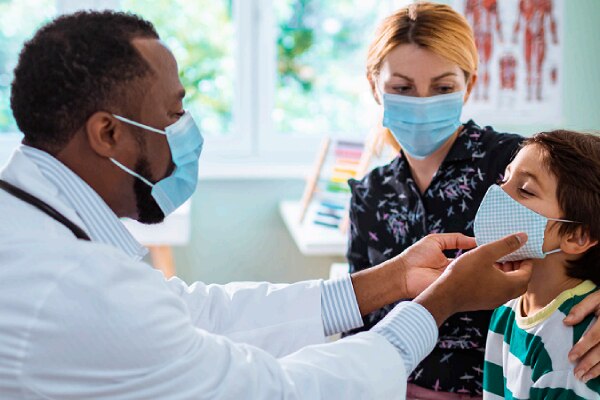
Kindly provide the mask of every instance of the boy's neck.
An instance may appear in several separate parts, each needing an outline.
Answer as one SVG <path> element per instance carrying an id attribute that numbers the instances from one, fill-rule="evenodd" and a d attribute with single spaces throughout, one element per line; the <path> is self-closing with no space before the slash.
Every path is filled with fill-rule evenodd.
<path id="1" fill-rule="evenodd" d="M 532 276 L 528 286 L 527 292 L 522 296 L 522 311 L 523 316 L 531 316 L 539 311 L 557 297 L 561 293 L 566 290 L 574 288 L 583 281 L 580 279 L 569 277 L 566 272 L 566 262 L 562 253 L 547 255 L 545 259 L 534 260 Z"/>

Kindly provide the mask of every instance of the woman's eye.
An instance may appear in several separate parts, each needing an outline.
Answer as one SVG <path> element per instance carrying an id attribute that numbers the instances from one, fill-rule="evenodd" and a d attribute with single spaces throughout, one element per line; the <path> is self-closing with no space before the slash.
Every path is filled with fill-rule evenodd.
<path id="1" fill-rule="evenodd" d="M 408 93 L 411 91 L 412 87 L 410 86 L 397 86 L 393 88 L 395 89 L 394 90 L 399 93 L 404 94 Z"/>
<path id="2" fill-rule="evenodd" d="M 441 86 L 437 88 L 438 93 L 442 94 L 446 94 L 451 93 L 454 91 L 454 87 L 450 86 Z"/>

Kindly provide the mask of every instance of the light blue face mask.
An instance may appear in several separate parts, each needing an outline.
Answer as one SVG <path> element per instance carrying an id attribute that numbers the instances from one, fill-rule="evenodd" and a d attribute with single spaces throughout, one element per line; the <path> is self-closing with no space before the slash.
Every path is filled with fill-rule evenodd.
<path id="1" fill-rule="evenodd" d="M 514 261 L 528 259 L 541 259 L 550 254 L 560 252 L 561 248 L 546 252 L 543 252 L 544 236 L 548 221 L 555 221 L 567 223 L 578 223 L 573 221 L 545 217 L 527 208 L 512 198 L 499 185 L 493 185 L 488 190 L 477 212 L 474 223 L 474 232 L 477 245 L 481 245 L 498 240 L 506 236 L 520 232 L 524 232 L 529 236 L 526 244 L 518 250 L 498 260 L 500 262 Z"/>
<path id="2" fill-rule="evenodd" d="M 461 125 L 460 120 L 463 104 L 464 92 L 457 92 L 429 97 L 418 97 L 406 96 L 384 93 L 383 95 L 384 111 L 383 126 L 389 129 L 404 151 L 415 158 L 422 159 L 430 155 L 443 145 Z"/>
<path id="3" fill-rule="evenodd" d="M 198 177 L 198 162 L 203 146 L 203 137 L 190 113 L 186 111 L 177 122 L 166 127 L 163 131 L 113 114 L 114 117 L 126 123 L 160 134 L 166 135 L 175 169 L 172 174 L 154 184 L 114 159 L 109 159 L 117 166 L 129 174 L 139 179 L 152 188 L 151 194 L 166 217 L 192 196 L 197 185 Z"/>

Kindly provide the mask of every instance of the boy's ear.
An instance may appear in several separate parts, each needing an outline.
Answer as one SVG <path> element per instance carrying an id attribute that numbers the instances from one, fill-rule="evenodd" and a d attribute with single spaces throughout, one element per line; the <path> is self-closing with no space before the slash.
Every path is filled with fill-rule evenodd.
<path id="1" fill-rule="evenodd" d="M 577 230 L 567 235 L 565 235 L 561 241 L 561 249 L 564 253 L 573 255 L 577 255 L 585 253 L 589 249 L 594 246 L 598 244 L 598 240 L 593 240 L 590 238 L 589 233 L 581 228 L 578 228 Z"/>

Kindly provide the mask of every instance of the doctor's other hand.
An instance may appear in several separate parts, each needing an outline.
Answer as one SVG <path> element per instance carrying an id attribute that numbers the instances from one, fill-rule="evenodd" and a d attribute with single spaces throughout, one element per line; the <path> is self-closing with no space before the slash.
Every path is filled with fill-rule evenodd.
<path id="1" fill-rule="evenodd" d="M 476 246 L 476 242 L 474 238 L 455 233 L 449 233 L 445 234 L 431 234 L 423 238 L 405 250 L 399 256 L 389 261 L 402 263 L 403 276 L 399 277 L 405 286 L 405 292 L 408 298 L 415 298 L 441 276 L 445 269 L 453 260 L 446 257 L 443 250 L 467 249 L 471 249 Z"/>
<path id="2" fill-rule="evenodd" d="M 496 260 L 517 250 L 527 241 L 527 234 L 519 233 L 479 247 L 462 255 L 450 263 L 440 278 L 414 300 L 429 310 L 439 326 L 449 317 L 457 312 L 483 310 L 496 308 L 509 300 L 517 297 L 525 292 L 531 276 L 532 266 L 530 261 L 521 262 L 518 270 L 505 272 L 495 266 Z"/>
<path id="3" fill-rule="evenodd" d="M 472 249 L 476 244 L 474 239 L 460 234 L 431 234 L 412 245 L 399 255 L 376 266 L 359 271 L 351 275 L 352 283 L 361 315 L 365 315 L 382 307 L 400 300 L 415 297 L 439 277 L 451 261 L 444 255 L 443 250 L 460 249 Z"/>

